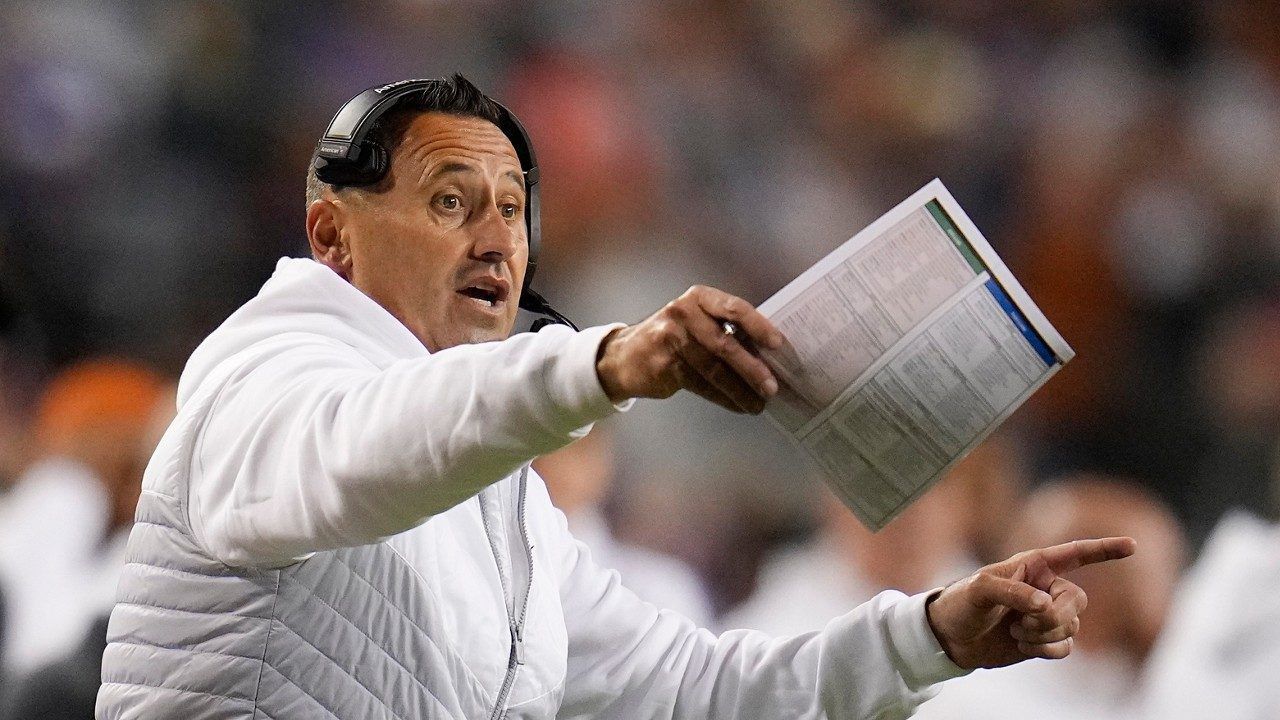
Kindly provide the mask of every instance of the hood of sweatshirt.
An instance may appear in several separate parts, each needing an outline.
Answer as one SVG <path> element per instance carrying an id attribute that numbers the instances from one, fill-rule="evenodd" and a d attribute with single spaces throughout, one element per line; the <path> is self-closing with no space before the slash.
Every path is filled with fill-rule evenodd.
<path id="1" fill-rule="evenodd" d="M 188 361 L 181 376 L 178 389 L 178 406 L 184 405 L 219 364 L 244 350 L 285 333 L 310 333 L 348 344 L 381 368 L 397 360 L 427 355 L 429 351 L 404 325 L 377 303 L 327 267 L 311 259 L 281 258 L 274 272 L 255 297 L 238 309 L 198 346 Z"/>

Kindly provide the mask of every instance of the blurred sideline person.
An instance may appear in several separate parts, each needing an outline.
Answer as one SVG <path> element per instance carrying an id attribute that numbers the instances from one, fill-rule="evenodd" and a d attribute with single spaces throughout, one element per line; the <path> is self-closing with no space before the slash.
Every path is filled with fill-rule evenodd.
<path id="1" fill-rule="evenodd" d="M 967 514 L 972 510 L 963 502 L 967 488 L 947 477 L 878 533 L 867 530 L 831 492 L 822 494 L 821 522 L 814 538 L 799 546 L 776 551 L 764 564 L 753 596 L 725 615 L 721 627 L 757 629 L 772 634 L 796 634 L 820 629 L 829 621 L 887 588 L 913 594 L 939 587 L 967 575 L 978 567 L 966 545 Z"/>
<path id="2" fill-rule="evenodd" d="M 964 511 L 960 513 L 968 552 L 980 565 L 996 562 L 1005 556 L 1008 538 L 1025 499 L 1029 475 L 1025 445 L 1016 432 L 1006 427 L 993 433 L 950 471 L 945 482 L 952 484 Z"/>
<path id="3" fill-rule="evenodd" d="M 20 679 L 10 691 L 11 696 L 0 708 L 0 718 L 7 720 L 91 720 L 94 716 L 95 701 L 99 688 L 102 657 L 106 644 L 107 614 L 103 613 L 95 619 L 72 652 Z"/>
<path id="4" fill-rule="evenodd" d="M 1142 687 L 1154 646 L 1166 625 L 1166 620 L 1186 558 L 1186 541 L 1181 527 L 1170 510 L 1146 490 L 1124 479 L 1100 475 L 1069 476 L 1030 493 L 1006 547 L 1017 547 L 1027 543 L 1051 543 L 1083 535 L 1104 534 L 1122 529 L 1140 542 L 1142 563 L 1114 563 L 1084 568 L 1073 577 L 1089 596 L 1073 655 L 1057 663 L 1032 661 L 1001 672 L 980 671 L 944 686 L 937 696 L 921 706 L 917 716 L 923 720 L 1012 720 L 1032 717 L 1041 720 L 1128 720 L 1141 717 Z M 1240 717 L 1229 713 L 1211 712 L 1197 717 Z M 1187 656 L 1204 659 L 1203 647 Z"/>
<path id="5" fill-rule="evenodd" d="M 166 717 L 643 718 L 904 718 L 943 681 L 971 668 L 1068 655 L 1085 596 L 1063 573 L 1133 553 L 1132 538 L 1106 538 L 1026 551 L 936 592 L 908 596 L 888 590 L 812 634 L 777 639 L 746 630 L 715 634 L 642 601 L 589 559 L 527 463 L 566 444 L 637 397 L 666 398 L 685 388 L 735 411 L 759 413 L 778 387 L 767 366 L 720 324 L 732 321 L 757 347 L 777 349 L 785 339 L 744 300 L 697 286 L 640 323 L 573 331 L 563 325 L 511 336 L 530 256 L 532 155 L 509 114 L 459 75 L 447 80 L 396 83 L 365 91 L 356 103 L 402 98 L 371 135 L 389 162 L 387 174 L 359 171 L 344 185 L 308 182 L 306 229 L 314 259 L 283 259 L 264 287 L 195 350 L 179 381 L 179 411 L 148 466 L 104 657 L 99 720 Z M 385 157 L 367 143 L 358 157 Z"/>
<path id="6" fill-rule="evenodd" d="M 708 626 L 712 620 L 710 604 L 701 582 L 693 570 L 677 558 L 643 547 L 626 543 L 616 538 L 603 514 L 603 504 L 613 481 L 615 456 L 612 438 L 607 428 L 597 425 L 586 436 L 536 460 L 532 467 L 545 482 L 553 505 L 565 514 L 570 533 L 590 550 L 592 560 L 601 567 L 618 571 L 622 584 L 643 599 L 659 607 L 676 611 L 700 626 Z"/>
<path id="7" fill-rule="evenodd" d="M 106 632 L 109 614 L 114 601 L 117 580 L 123 564 L 127 527 L 115 532 L 108 551 L 101 552 L 96 561 L 97 580 L 91 593 L 87 593 L 85 610 L 91 614 L 91 624 L 71 651 L 23 676 L 12 678 L 9 695 L 0 706 L 0 718 L 15 720 L 38 718 L 42 720 L 80 720 L 94 717 L 95 700 L 100 684 L 102 656 L 106 645 Z M 167 382 L 147 422 L 143 446 L 149 454 L 174 415 L 174 386 Z M 136 480 L 132 485 L 135 492 L 138 486 Z"/>
<path id="8" fill-rule="evenodd" d="M 40 454 L 0 503 L 0 580 L 3 584 L 9 620 L 3 655 L 6 667 L 17 677 L 70 651 L 78 645 L 95 619 L 111 610 L 146 461 L 158 439 L 156 414 L 161 413 L 161 430 L 173 415 L 162 416 L 166 398 L 172 409 L 172 395 L 162 377 L 137 364 L 123 360 L 99 359 L 77 363 L 52 378 L 37 409 L 35 435 Z"/>
<path id="9" fill-rule="evenodd" d="M 1168 625 L 1148 664 L 1148 679 L 1144 686 L 1143 717 L 1155 720 L 1191 720 L 1216 716 L 1236 720 L 1273 720 L 1280 716 L 1280 590 L 1280 527 L 1241 510 L 1228 514 L 1213 531 L 1174 601 Z"/>

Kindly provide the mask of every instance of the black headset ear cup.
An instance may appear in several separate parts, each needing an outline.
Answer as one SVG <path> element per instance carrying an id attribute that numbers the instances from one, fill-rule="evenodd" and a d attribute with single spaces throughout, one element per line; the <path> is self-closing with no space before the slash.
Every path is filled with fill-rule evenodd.
<path id="1" fill-rule="evenodd" d="M 313 167 L 317 177 L 320 181 L 331 184 L 336 184 L 335 178 L 337 174 L 337 169 L 332 160 L 318 155 L 313 162 Z"/>
<path id="2" fill-rule="evenodd" d="M 317 156 L 314 165 L 318 179 L 326 183 L 337 186 L 359 185 L 374 185 L 383 178 L 389 169 L 389 159 L 386 150 L 377 142 L 367 141 L 362 144 L 359 154 L 352 160 L 332 160 Z"/>
<path id="3" fill-rule="evenodd" d="M 389 169 L 389 157 L 387 152 L 378 142 L 366 141 L 363 147 L 359 168 L 360 178 L 357 184 L 373 184 L 379 182 L 386 174 Z"/>

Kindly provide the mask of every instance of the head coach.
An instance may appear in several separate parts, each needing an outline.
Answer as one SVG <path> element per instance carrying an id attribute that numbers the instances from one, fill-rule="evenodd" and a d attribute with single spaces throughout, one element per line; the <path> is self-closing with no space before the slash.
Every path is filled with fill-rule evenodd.
<path id="1" fill-rule="evenodd" d="M 148 466 L 103 662 L 97 718 L 205 718 L 477 719 L 492 718 L 894 718 L 908 716 L 937 683 L 973 668 L 1068 654 L 1086 598 L 1062 572 L 1133 552 L 1129 538 L 1090 540 L 1020 554 L 940 590 L 909 597 L 888 590 L 816 633 L 783 639 L 741 630 L 716 635 L 635 598 L 573 538 L 528 462 L 565 444 L 636 397 L 665 398 L 684 388 L 738 412 L 759 413 L 778 385 L 767 367 L 747 346 L 778 347 L 783 338 L 749 303 L 711 288 L 695 287 L 641 323 L 574 330 L 562 323 L 511 336 L 518 305 L 563 320 L 530 289 L 539 237 L 536 159 L 515 116 L 460 77 L 405 81 L 367 90 L 340 109 L 317 148 L 307 189 L 306 229 L 314 259 L 282 259 L 263 289 L 196 348 L 180 378 L 179 411 Z M 724 320 L 734 322 L 751 342 L 722 330 Z"/>

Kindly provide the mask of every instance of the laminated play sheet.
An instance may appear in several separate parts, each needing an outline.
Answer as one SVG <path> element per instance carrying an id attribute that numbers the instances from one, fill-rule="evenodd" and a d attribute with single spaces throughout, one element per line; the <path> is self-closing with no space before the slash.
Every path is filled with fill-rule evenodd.
<path id="1" fill-rule="evenodd" d="M 1074 355 L 940 181 L 934 180 L 818 262 L 759 307 L 788 338 L 784 350 L 762 354 L 780 380 L 781 390 L 766 408 L 766 415 L 814 459 L 833 489 L 867 527 L 878 530 L 943 477 L 949 468 L 990 433 Z"/>

